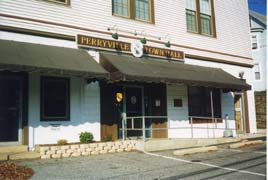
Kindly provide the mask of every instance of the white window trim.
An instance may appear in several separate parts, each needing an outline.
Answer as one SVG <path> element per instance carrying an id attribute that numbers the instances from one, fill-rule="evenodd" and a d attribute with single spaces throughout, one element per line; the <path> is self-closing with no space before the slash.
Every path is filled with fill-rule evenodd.
<path id="1" fill-rule="evenodd" d="M 258 34 L 251 34 L 251 47 L 252 51 L 256 51 L 260 49 L 259 46 L 259 39 Z M 257 36 L 256 37 L 257 48 L 255 49 L 252 48 L 252 38 L 253 36 Z"/>
<path id="2" fill-rule="evenodd" d="M 254 81 L 258 81 L 256 82 L 261 81 L 262 81 L 262 77 L 261 74 L 262 75 L 261 71 L 261 67 L 259 63 L 255 63 L 253 69 L 253 73 Z M 256 65 L 260 66 L 259 67 L 259 71 L 258 71 L 260 75 L 260 78 L 261 79 L 256 79 L 255 76 L 255 71 L 256 73 L 255 68 Z"/>

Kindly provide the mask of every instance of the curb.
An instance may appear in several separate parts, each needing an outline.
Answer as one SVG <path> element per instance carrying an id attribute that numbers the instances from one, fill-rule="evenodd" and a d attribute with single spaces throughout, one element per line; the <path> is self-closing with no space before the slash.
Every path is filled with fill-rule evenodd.
<path id="1" fill-rule="evenodd" d="M 185 155 L 186 155 L 198 153 L 202 153 L 212 151 L 217 151 L 218 149 L 218 147 L 216 146 L 209 146 L 207 147 L 193 148 L 181 150 L 174 151 L 173 154 L 176 155 L 180 155 L 178 156 Z"/>
<path id="2" fill-rule="evenodd" d="M 243 147 L 247 145 L 263 144 L 262 143 L 264 142 L 261 140 L 255 140 L 253 141 L 249 141 L 238 143 L 233 144 L 229 145 L 229 148 L 232 149 Z"/>

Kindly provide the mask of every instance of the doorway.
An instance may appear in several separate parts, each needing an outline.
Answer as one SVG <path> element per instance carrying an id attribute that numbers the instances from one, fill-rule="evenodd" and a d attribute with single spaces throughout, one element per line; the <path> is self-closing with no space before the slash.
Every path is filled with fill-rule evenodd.
<path id="1" fill-rule="evenodd" d="M 245 133 L 245 118 L 244 107 L 244 103 L 243 94 L 235 94 L 234 98 L 235 112 L 235 117 L 237 133 L 240 134 Z"/>
<path id="2" fill-rule="evenodd" d="M 0 105 L 0 144 L 5 144 L 9 143 L 13 144 L 21 144 L 22 134 L 22 130 L 21 132 L 22 126 L 22 117 L 21 113 L 22 101 L 22 82 L 20 78 L 16 77 L 0 77 L 0 100 L 1 98 Z"/>
<path id="3" fill-rule="evenodd" d="M 134 117 L 131 119 L 127 119 L 127 128 L 131 128 L 140 129 L 138 130 L 127 130 L 127 137 L 131 138 L 132 137 L 138 137 L 136 138 L 142 137 L 142 127 L 143 125 L 141 116 L 144 116 L 144 105 L 143 101 L 144 97 L 143 87 L 137 86 L 125 86 L 124 89 L 125 94 L 124 105 L 124 111 L 126 112 L 126 116 L 129 118 Z"/>

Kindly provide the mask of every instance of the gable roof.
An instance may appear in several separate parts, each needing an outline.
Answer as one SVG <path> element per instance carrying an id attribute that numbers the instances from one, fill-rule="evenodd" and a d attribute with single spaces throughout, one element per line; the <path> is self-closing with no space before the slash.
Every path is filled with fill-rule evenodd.
<path id="1" fill-rule="evenodd" d="M 261 23 L 266 27 L 266 16 L 263 15 L 254 11 L 250 10 L 249 9 L 249 13 L 250 17 L 251 17 L 256 20 L 260 22 Z"/>

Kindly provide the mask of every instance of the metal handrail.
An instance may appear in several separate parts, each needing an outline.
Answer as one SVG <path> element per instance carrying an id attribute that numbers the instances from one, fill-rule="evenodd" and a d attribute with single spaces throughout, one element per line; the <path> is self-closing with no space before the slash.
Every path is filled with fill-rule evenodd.
<path id="1" fill-rule="evenodd" d="M 146 128 L 145 125 L 146 125 L 145 120 L 146 119 L 157 119 L 164 118 L 168 119 L 168 117 L 166 116 L 137 116 L 133 117 L 126 117 L 123 119 L 122 128 L 119 129 L 122 130 L 123 134 L 123 139 L 125 139 L 127 135 L 127 131 L 142 131 L 144 141 L 146 139 L 145 134 L 146 130 L 151 130 L 151 138 L 152 136 L 152 131 L 159 130 L 178 129 L 191 129 L 191 137 L 194 138 L 194 134 L 193 130 L 196 129 L 207 129 L 207 133 L 209 137 L 209 130 L 213 130 L 213 138 L 215 138 L 215 129 L 222 130 L 226 130 L 226 128 L 218 128 L 217 125 L 217 120 L 223 120 L 223 118 L 204 117 L 198 116 L 189 116 L 190 122 L 190 127 L 172 127 L 174 128 L 169 127 L 169 122 L 167 128 L 152 128 L 152 125 L 150 128 Z M 193 118 L 204 119 L 211 119 L 212 121 L 212 123 L 213 127 L 209 127 L 208 124 L 212 124 L 210 123 L 205 123 L 203 124 L 207 124 L 207 127 L 194 127 Z M 142 128 L 134 128 L 134 121 L 137 119 L 142 119 Z M 131 128 L 127 128 L 127 120 L 131 120 Z M 228 128 L 228 130 L 235 130 L 237 129 Z"/>

